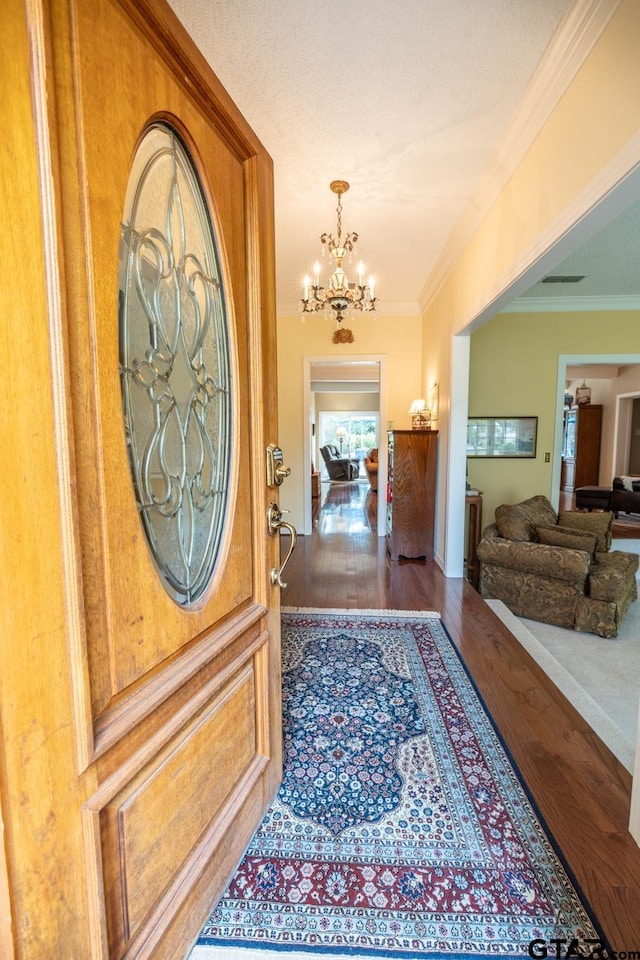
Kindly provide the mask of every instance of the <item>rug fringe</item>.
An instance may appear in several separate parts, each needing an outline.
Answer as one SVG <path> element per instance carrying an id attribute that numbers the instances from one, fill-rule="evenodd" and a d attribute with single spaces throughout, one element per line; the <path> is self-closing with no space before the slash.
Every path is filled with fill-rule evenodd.
<path id="1" fill-rule="evenodd" d="M 336 608 L 304 607 L 295 607 L 283 606 L 280 611 L 284 613 L 321 614 L 343 615 L 369 617 L 391 616 L 396 617 L 441 619 L 441 613 L 437 611 L 403 610 L 388 608 L 384 609 Z"/>
<path id="2" fill-rule="evenodd" d="M 312 960 L 320 955 L 315 950 L 302 952 L 295 950 L 291 953 L 288 948 L 276 948 L 272 949 L 260 947 L 247 949 L 234 946 L 213 946 L 205 944 L 198 944 L 192 950 L 186 960 L 271 960 Z M 365 954 L 359 951 L 332 953 L 328 954 L 331 960 L 381 960 L 384 955 L 367 950 Z M 325 954 L 329 952 L 320 948 L 319 952 Z"/>

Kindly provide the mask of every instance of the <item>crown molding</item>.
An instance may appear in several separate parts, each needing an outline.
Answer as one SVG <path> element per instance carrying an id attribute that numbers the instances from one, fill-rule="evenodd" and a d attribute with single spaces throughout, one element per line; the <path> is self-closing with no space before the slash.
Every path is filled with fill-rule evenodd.
<path id="1" fill-rule="evenodd" d="M 432 272 L 421 291 L 418 300 L 422 313 L 426 310 L 455 263 L 489 211 L 558 103 L 616 11 L 622 0 L 576 0 L 561 22 L 527 88 L 494 158 L 475 195 L 454 228 Z"/>
<path id="2" fill-rule="evenodd" d="M 578 297 L 574 296 L 562 297 L 523 297 L 515 300 L 501 310 L 500 313 L 532 313 L 601 311 L 605 312 L 618 311 L 640 311 L 640 295 L 630 296 L 586 296 Z"/>
<path id="3" fill-rule="evenodd" d="M 374 321 L 376 316 L 411 317 L 421 316 L 421 311 L 417 301 L 388 301 L 381 299 L 374 313 L 355 313 L 351 316 L 355 319 L 362 317 Z M 277 303 L 276 314 L 278 318 L 295 317 L 300 318 L 300 301 Z M 332 319 L 329 313 L 321 311 L 317 314 L 309 314 L 305 316 L 305 322 L 311 321 L 314 317 L 320 321 Z"/>
<path id="4" fill-rule="evenodd" d="M 640 187 L 640 130 L 625 145 L 598 173 L 561 213 L 484 293 L 480 299 L 461 319 L 456 332 L 471 332 L 487 319 L 499 312 L 510 312 L 519 295 L 527 292 L 533 284 L 560 260 L 564 259 L 576 246 L 593 236 L 603 224 L 637 198 Z M 617 298 L 600 298 L 611 301 Z M 583 299 L 595 301 L 596 297 Z M 621 309 L 636 309 L 627 306 Z"/>

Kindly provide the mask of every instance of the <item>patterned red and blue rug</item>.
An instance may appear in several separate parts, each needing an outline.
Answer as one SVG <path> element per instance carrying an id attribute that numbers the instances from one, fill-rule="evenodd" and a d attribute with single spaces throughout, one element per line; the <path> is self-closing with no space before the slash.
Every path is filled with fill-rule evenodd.
<path id="1" fill-rule="evenodd" d="M 283 611 L 282 636 L 283 657 L 284 777 L 281 787 L 230 884 L 202 930 L 191 960 L 277 956 L 284 960 L 316 954 L 370 958 L 527 957 L 530 942 L 601 940 L 585 905 L 544 828 L 438 615 L 386 611 Z"/>

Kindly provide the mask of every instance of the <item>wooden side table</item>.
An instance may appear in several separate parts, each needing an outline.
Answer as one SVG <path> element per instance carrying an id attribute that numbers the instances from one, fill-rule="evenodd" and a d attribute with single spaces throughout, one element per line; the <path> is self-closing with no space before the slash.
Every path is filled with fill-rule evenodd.
<path id="1" fill-rule="evenodd" d="M 318 498 L 320 495 L 320 471 L 312 471 L 311 477 L 312 479 L 311 487 L 312 493 L 312 498 Z"/>
<path id="2" fill-rule="evenodd" d="M 476 549 L 482 534 L 482 490 L 465 496 L 465 506 L 467 514 L 467 535 L 466 554 L 464 565 L 467 578 L 477 591 L 479 583 L 479 562 L 477 556 Z"/>

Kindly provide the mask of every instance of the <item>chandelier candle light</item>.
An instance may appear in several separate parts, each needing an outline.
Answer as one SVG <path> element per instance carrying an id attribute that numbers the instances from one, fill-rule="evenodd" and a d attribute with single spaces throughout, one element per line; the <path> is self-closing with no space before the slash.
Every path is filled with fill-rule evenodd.
<path id="1" fill-rule="evenodd" d="M 338 327 L 350 309 L 370 312 L 375 311 L 377 302 L 374 291 L 374 279 L 371 275 L 367 285 L 364 281 L 364 265 L 361 261 L 358 265 L 358 283 L 350 283 L 342 265 L 347 254 L 357 253 L 356 245 L 359 235 L 353 231 L 342 238 L 342 210 L 341 197 L 349 188 L 349 183 L 342 180 L 335 180 L 329 184 L 331 191 L 338 195 L 337 214 L 337 240 L 332 234 L 324 233 L 320 236 L 324 254 L 326 247 L 336 266 L 329 279 L 328 287 L 323 287 L 320 282 L 320 263 L 315 261 L 313 283 L 309 275 L 304 276 L 303 297 L 301 302 L 302 314 L 321 311 L 329 306 L 334 313 Z"/>

